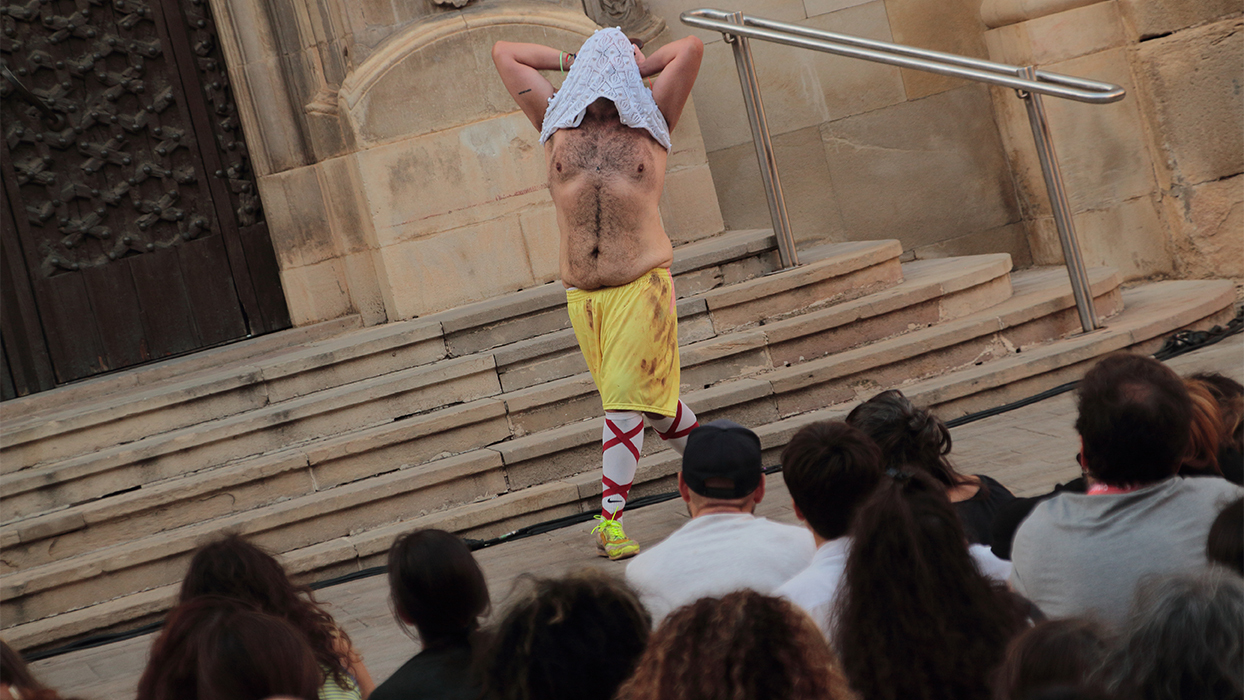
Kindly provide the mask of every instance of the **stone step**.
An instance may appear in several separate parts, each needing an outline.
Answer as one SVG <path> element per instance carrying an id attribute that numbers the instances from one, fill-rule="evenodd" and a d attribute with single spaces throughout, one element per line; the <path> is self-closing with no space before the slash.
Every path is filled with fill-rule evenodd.
<path id="1" fill-rule="evenodd" d="M 1229 281 L 1175 281 L 1147 284 L 1121 293 L 1127 308 L 1108 320 L 1105 328 L 1090 334 L 1073 334 L 1055 341 L 1035 344 L 1012 344 L 1003 357 L 924 378 L 911 377 L 897 384 L 915 403 L 932 406 L 944 419 L 1008 402 L 1079 377 L 1102 355 L 1127 348 L 1152 353 L 1165 336 L 1177 330 L 1226 323 L 1232 311 L 1234 288 Z M 594 462 L 573 474 L 452 509 L 424 514 L 397 513 L 398 520 L 285 552 L 280 556 L 294 576 L 306 580 L 382 564 L 394 536 L 418 527 L 440 527 L 471 537 L 491 537 L 525 525 L 573 513 L 594 511 L 598 507 L 599 479 Z M 139 579 L 142 590 L 86 607 L 58 609 L 57 614 L 8 627 L 4 633 L 9 643 L 29 649 L 149 617 L 171 606 L 176 594 L 176 581 L 185 563 L 184 557 L 161 566 L 171 577 L 161 580 Z M 750 423 L 761 437 L 766 465 L 776 464 L 781 449 L 796 431 L 812 421 L 842 417 L 856 404 L 856 399 L 790 416 L 775 415 L 773 420 Z M 634 494 L 668 490 L 679 465 L 677 455 L 669 450 L 645 456 L 641 462 Z M 1015 284 L 1017 297 L 1035 292 L 1033 280 L 1049 275 L 1044 270 L 1030 275 L 1019 274 Z M 462 455 L 439 466 L 447 473 L 481 463 L 486 457 Z M 996 313 L 998 336 L 1032 325 L 1032 320 L 1008 327 Z M 1039 305 L 1060 315 L 1068 311 L 1047 298 Z M 9 602 L 16 588 L 6 581 L 2 598 Z M 764 384 L 760 379 L 746 379 L 740 384 Z M 908 334 L 913 339 L 937 327 Z M 368 485 L 353 485 L 360 497 Z M 204 537 L 217 533 L 219 528 L 207 528 Z M 710 398 L 697 391 L 696 402 Z M 593 439 L 599 438 L 599 426 L 594 424 Z M 93 573 L 86 568 L 74 570 L 83 575 Z M 13 620 L 10 606 L 5 620 Z M 1065 289 L 1058 299 L 1071 296 Z"/>
<path id="2" fill-rule="evenodd" d="M 3 530 L 5 555 L 0 574 L 34 567 L 186 525 L 261 506 L 278 499 L 306 495 L 347 482 L 414 465 L 438 455 L 461 452 L 600 415 L 602 410 L 589 374 L 584 370 L 579 375 L 424 415 L 394 421 L 364 432 L 297 447 L 223 467 L 147 485 L 142 488 L 15 522 Z M 1004 254 L 905 263 L 903 283 L 873 295 L 770 324 L 701 341 L 683 347 L 684 376 L 698 379 L 684 383 L 684 391 L 773 368 L 763 357 L 767 340 L 776 353 L 788 344 L 832 351 L 865 341 L 870 330 L 879 338 L 923 324 L 945 321 L 988 306 L 1010 295 L 1010 257 Z M 836 332 L 847 321 L 856 325 L 853 335 Z M 282 438 L 295 437 L 287 430 Z"/>
<path id="3" fill-rule="evenodd" d="M 356 318 L 281 333 L 59 389 L 3 404 L 5 421 L 0 436 L 0 475 L 135 441 L 215 418 L 220 418 L 406 368 L 473 353 L 567 327 L 562 285 L 552 283 L 418 319 L 341 333 L 359 326 Z M 732 232 L 681 247 L 672 270 L 683 295 L 697 294 L 773 271 L 777 267 L 774 237 L 768 229 Z M 118 391 L 134 389 L 118 401 Z"/>
<path id="4" fill-rule="evenodd" d="M 392 511 L 374 506 L 367 498 L 404 496 L 396 512 L 419 510 L 421 495 L 388 486 L 390 478 L 400 481 L 401 477 L 368 478 L 378 471 L 390 472 L 399 465 L 413 438 L 406 427 L 381 426 L 358 438 L 347 436 L 317 447 L 321 452 L 304 457 L 316 491 L 289 500 L 201 522 L 0 576 L 0 598 L 7 602 L 5 619 L 20 623 L 104 600 L 141 586 L 173 581 L 193 549 L 206 537 L 223 529 L 243 531 L 279 551 L 288 551 L 312 531 L 328 540 L 345 532 L 378 526 L 372 518 L 388 519 Z M 1063 316 L 1076 315 L 1062 270 L 1049 270 L 1019 275 L 1016 297 L 977 313 L 819 360 L 822 383 L 836 388 L 864 371 L 897 373 L 905 378 L 920 376 L 921 356 L 960 346 L 991 347 L 1002 329 L 1035 342 L 1062 335 Z M 482 450 L 488 458 L 460 457 L 491 474 L 475 473 L 472 482 L 484 489 L 475 496 L 486 496 L 489 488 L 516 491 L 595 470 L 599 455 L 599 422 L 587 420 L 492 444 Z M 705 420 L 727 415 L 748 425 L 767 424 L 793 412 L 782 409 L 786 367 L 751 378 L 737 379 L 686 394 L 686 399 Z M 1112 269 L 1089 272 L 1102 314 L 1117 311 L 1118 275 Z M 871 348 L 888 344 L 908 348 L 908 353 L 868 353 Z M 302 457 L 283 460 L 287 469 L 303 468 Z M 878 359 L 870 366 L 854 359 L 858 353 Z M 849 372 L 824 361 L 842 357 Z M 510 435 L 500 422 L 495 426 L 497 440 Z M 505 409 L 492 408 L 491 416 L 501 420 Z M 475 437 L 486 432 L 473 426 L 465 432 Z M 357 492 L 372 495 L 359 501 L 349 495 Z M 354 515 L 339 515 L 334 508 L 350 509 Z M 808 389 L 801 384 L 793 388 L 802 397 Z M 368 508 L 354 509 L 357 502 L 370 503 Z M 1005 260 L 998 272 L 1004 275 L 1009 262 Z M 315 527 L 302 520 L 314 516 Z"/>
<path id="5" fill-rule="evenodd" d="M 342 384 L 294 398 L 109 447 L 61 461 L 0 476 L 0 488 L 5 493 L 4 518 L 7 523 L 249 457 L 282 449 L 306 441 L 342 433 L 502 392 L 494 357 L 497 351 L 487 350 Z M 717 308 L 729 316 L 728 327 L 746 318 L 747 309 L 753 311 L 752 323 L 762 321 L 774 295 L 796 304 L 797 290 L 811 282 L 826 298 L 847 299 L 898 284 L 902 274 L 897 241 L 835 244 L 818 249 L 809 264 L 753 281 L 765 282 L 748 298 L 717 302 L 718 288 L 679 301 L 679 315 L 687 319 L 691 339 L 715 334 Z M 425 331 L 409 330 L 406 337 L 430 338 Z M 470 329 L 486 322 L 477 309 Z M 331 340 L 336 349 L 349 337 Z M 702 254 L 701 261 L 714 259 Z"/>

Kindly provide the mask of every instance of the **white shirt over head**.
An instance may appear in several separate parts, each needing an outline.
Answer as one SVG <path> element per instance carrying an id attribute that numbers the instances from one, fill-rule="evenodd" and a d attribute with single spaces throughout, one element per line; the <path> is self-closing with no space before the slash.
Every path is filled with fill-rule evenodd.
<path id="1" fill-rule="evenodd" d="M 696 517 L 657 545 L 636 556 L 627 566 L 626 577 L 651 614 L 655 625 L 673 610 L 704 597 L 717 597 L 736 590 L 749 589 L 768 595 L 811 563 L 816 547 L 812 535 L 805 528 L 778 523 L 747 513 L 713 513 Z"/>

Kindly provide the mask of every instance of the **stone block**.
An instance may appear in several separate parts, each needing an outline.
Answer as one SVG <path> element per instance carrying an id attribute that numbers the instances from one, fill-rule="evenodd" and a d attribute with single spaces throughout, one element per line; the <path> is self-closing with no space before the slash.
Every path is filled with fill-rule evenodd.
<path id="1" fill-rule="evenodd" d="M 327 212 L 327 221 L 340 252 L 348 254 L 376 248 L 375 234 L 357 162 L 353 155 L 326 159 L 318 164 L 319 186 L 325 197 Z"/>
<path id="2" fill-rule="evenodd" d="M 923 48 L 979 58 L 989 58 L 982 36 L 986 28 L 980 17 L 980 2 L 976 0 L 944 0 L 934 3 L 923 0 L 885 0 L 885 8 L 894 42 Z M 967 81 L 917 70 L 901 69 L 907 99 L 916 99 L 965 85 Z"/>
<path id="3" fill-rule="evenodd" d="M 307 266 L 283 268 L 280 273 L 282 286 L 293 326 L 300 326 L 340 317 L 353 313 L 344 263 L 340 258 L 333 258 Z"/>
<path id="4" fill-rule="evenodd" d="M 380 147 L 371 148 L 357 154 L 360 179 L 367 196 L 380 247 L 498 218 L 529 206 L 549 202 L 543 149 L 538 142 L 538 134 L 519 112 L 505 116 L 482 120 Z"/>
<path id="5" fill-rule="evenodd" d="M 687 167 L 692 167 L 705 164 L 707 157 L 694 99 L 689 96 L 675 130 L 671 134 L 672 148 L 667 159 L 667 172 Z"/>
<path id="6" fill-rule="evenodd" d="M 299 114 L 294 105 L 299 105 L 287 84 L 280 57 L 274 56 L 247 64 L 231 76 L 238 99 L 244 129 L 248 136 L 248 146 L 255 161 L 256 173 L 261 176 L 311 164 L 313 157 L 302 130 Z"/>
<path id="7" fill-rule="evenodd" d="M 872 0 L 803 0 L 803 5 L 808 18 L 830 13 L 864 4 Z"/>
<path id="8" fill-rule="evenodd" d="M 389 245 L 380 250 L 379 255 L 383 258 L 395 302 L 389 313 L 391 320 L 407 319 L 532 286 L 538 283 L 532 275 L 517 214 L 507 216 L 418 239 Z"/>
<path id="9" fill-rule="evenodd" d="M 905 96 L 899 70 L 893 67 L 765 42 L 751 42 L 770 132 L 774 136 L 902 102 Z M 752 141 L 730 45 L 719 41 L 707 45 L 700 75 L 693 93 L 697 102 L 705 146 L 709 153 Z M 884 41 L 892 41 L 883 0 L 875 1 L 797 22 L 814 29 L 852 34 Z"/>
<path id="10" fill-rule="evenodd" d="M 532 205 L 519 211 L 518 220 L 527 255 L 527 260 L 533 280 L 537 283 L 546 283 L 560 279 L 560 260 L 559 255 L 560 235 L 555 207 L 550 200 Z"/>
<path id="11" fill-rule="evenodd" d="M 319 263 L 337 256 L 341 253 L 329 224 L 330 220 L 319 178 L 319 165 L 296 168 L 280 173 L 259 177 L 258 184 L 273 245 L 281 270 Z"/>
<path id="12" fill-rule="evenodd" d="M 1228 179 L 1206 183 L 1181 190 L 1176 197 L 1166 197 L 1177 272 L 1183 278 L 1225 277 L 1236 278 L 1244 277 L 1244 202 L 1244 176 L 1238 175 Z"/>
<path id="13" fill-rule="evenodd" d="M 665 20 L 667 28 L 657 39 L 663 42 L 673 41 L 691 35 L 697 36 L 707 44 L 722 41 L 722 35 L 716 32 L 694 28 L 679 21 L 680 14 L 686 11 L 712 6 L 696 0 L 645 0 L 644 4 L 651 13 Z M 730 10 L 740 10 L 747 14 L 785 22 L 798 22 L 809 16 L 805 13 L 802 3 L 794 0 L 743 0 L 728 6 Z"/>
<path id="14" fill-rule="evenodd" d="M 1034 264 L 1026 226 L 1023 222 L 1008 223 L 1000 227 L 961 236 L 914 248 L 914 259 L 923 259 L 994 253 L 1010 253 L 1016 267 L 1023 268 Z"/>
<path id="15" fill-rule="evenodd" d="M 1244 4 L 1239 0 L 1199 0 L 1192 2 L 1181 0 L 1119 0 L 1118 5 L 1135 39 L 1143 40 L 1171 33 L 1195 25 L 1223 18 L 1244 11 Z"/>
<path id="16" fill-rule="evenodd" d="M 797 243 L 816 241 L 839 241 L 847 238 L 820 134 L 820 125 L 772 137 L 788 215 Z M 722 206 L 722 216 L 728 229 L 773 228 L 754 145 L 749 142 L 710 153 L 710 164 L 716 176 L 717 197 Z"/>
<path id="17" fill-rule="evenodd" d="M 376 273 L 374 251 L 366 250 L 348 254 L 342 258 L 345 279 L 349 292 L 351 305 L 362 321 L 364 325 L 371 326 L 385 323 L 388 319 L 384 295 L 381 288 L 382 280 Z"/>
<path id="18" fill-rule="evenodd" d="M 469 17 L 466 13 L 443 14 L 436 18 L 414 24 L 394 34 L 380 49 L 366 59 L 342 85 L 341 93 L 350 124 L 361 146 L 373 145 L 435 132 L 484 119 L 516 112 L 513 101 L 497 75 L 490 55 L 494 42 L 502 40 L 537 43 L 574 51 L 594 27 L 585 16 L 553 8 L 524 18 L 534 23 L 527 23 L 494 7 Z"/>
<path id="19" fill-rule="evenodd" d="M 1154 194 L 1120 203 L 1110 208 L 1076 213 L 1073 218 L 1082 253 L 1086 266 L 1108 266 L 1117 268 L 1127 281 L 1168 272 L 1172 269 L 1171 253 L 1167 248 L 1166 228 L 1154 201 Z M 1046 217 L 1033 222 L 1031 241 L 1034 261 L 1038 264 L 1062 264 L 1063 259 L 1056 228 L 1051 218 Z"/>
<path id="20" fill-rule="evenodd" d="M 996 61 L 1018 65 L 1043 65 L 1126 45 L 1127 35 L 1120 15 L 1118 2 L 1099 2 L 1090 5 L 1048 15 L 987 31 L 984 36 L 989 58 Z"/>
<path id="21" fill-rule="evenodd" d="M 681 168 L 667 173 L 659 206 L 665 231 L 675 245 L 681 244 L 713 236 L 722 232 L 725 227 L 719 205 L 713 177 L 708 164 L 703 162 L 699 165 Z"/>
<path id="22" fill-rule="evenodd" d="M 1186 186 L 1219 179 L 1244 172 L 1244 110 L 1240 101 L 1241 68 L 1244 64 L 1244 20 L 1238 18 L 1188 30 L 1142 43 L 1136 52 L 1138 72 L 1144 77 L 1150 102 L 1144 106 L 1153 113 L 1159 145 L 1173 184 Z"/>
<path id="23" fill-rule="evenodd" d="M 900 237 L 904 250 L 995 228 L 1021 218 L 1012 178 L 992 114 L 987 90 L 980 86 L 970 86 L 823 125 L 821 129 L 829 170 L 845 228 L 852 240 Z"/>

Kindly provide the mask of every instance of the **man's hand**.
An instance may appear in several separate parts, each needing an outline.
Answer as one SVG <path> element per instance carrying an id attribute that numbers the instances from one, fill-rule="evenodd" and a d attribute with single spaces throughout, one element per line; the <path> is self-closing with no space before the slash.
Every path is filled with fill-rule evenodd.
<path id="1" fill-rule="evenodd" d="M 668 127 L 672 131 L 682 112 L 696 78 L 703 54 L 703 42 L 696 37 L 690 36 L 663 46 L 645 59 L 636 46 L 636 59 L 642 78 L 660 73 L 652 85 L 652 91 L 655 102 L 666 120 Z"/>
<path id="2" fill-rule="evenodd" d="M 515 101 L 538 131 L 542 128 L 549 98 L 554 94 L 554 86 L 538 71 L 568 69 L 574 55 L 543 45 L 499 41 L 494 44 L 492 52 L 494 63 L 505 86 Z"/>

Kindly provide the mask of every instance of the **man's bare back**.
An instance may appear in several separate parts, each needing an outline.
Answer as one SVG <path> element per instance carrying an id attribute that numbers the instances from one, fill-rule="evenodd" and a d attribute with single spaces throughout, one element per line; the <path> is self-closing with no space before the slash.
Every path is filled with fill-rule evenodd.
<path id="1" fill-rule="evenodd" d="M 663 188 L 668 154 L 645 130 L 623 126 L 612 103 L 602 98 L 592 105 L 578 128 L 558 130 L 546 144 L 549 187 L 558 215 L 561 238 L 560 272 L 565 285 L 587 290 L 627 284 L 656 267 L 669 267 L 673 257 L 672 247 L 660 220 L 658 204 Z"/>

